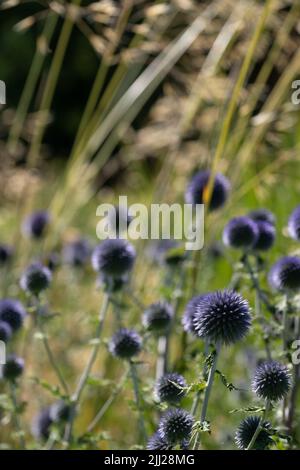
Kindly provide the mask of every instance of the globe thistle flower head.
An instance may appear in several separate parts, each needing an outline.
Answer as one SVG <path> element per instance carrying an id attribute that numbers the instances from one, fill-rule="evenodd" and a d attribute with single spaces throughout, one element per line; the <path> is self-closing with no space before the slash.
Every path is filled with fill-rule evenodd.
<path id="1" fill-rule="evenodd" d="M 235 437 L 235 441 L 239 449 L 244 450 L 248 447 L 255 432 L 257 428 L 260 423 L 260 416 L 248 416 L 241 422 L 237 429 Z M 273 442 L 268 430 L 270 430 L 271 426 L 269 422 L 264 421 L 262 424 L 262 428 L 257 437 L 254 445 L 252 450 L 265 450 Z"/>
<path id="2" fill-rule="evenodd" d="M 256 222 L 266 222 L 272 225 L 276 225 L 276 220 L 274 214 L 270 211 L 269 210 L 264 208 L 259 208 L 261 209 L 256 209 L 251 211 L 248 213 L 248 217 L 249 217 Z"/>
<path id="3" fill-rule="evenodd" d="M 13 299 L 4 299 L 0 300 L 0 320 L 8 323 L 12 330 L 14 332 L 21 328 L 23 324 L 25 316 L 26 316 L 26 312 L 23 306 L 19 301 Z"/>
<path id="4" fill-rule="evenodd" d="M 143 315 L 143 325 L 149 330 L 155 332 L 159 334 L 165 331 L 169 327 L 173 317 L 174 312 L 172 306 L 166 302 L 161 301 L 156 303 L 151 304 L 145 311 Z"/>
<path id="5" fill-rule="evenodd" d="M 155 386 L 155 394 L 159 401 L 168 403 L 173 404 L 179 403 L 185 395 L 185 388 L 187 387 L 187 383 L 182 375 L 175 373 L 167 373 L 158 379 Z"/>
<path id="6" fill-rule="evenodd" d="M 31 238 L 38 239 L 43 237 L 50 222 L 50 216 L 48 212 L 44 211 L 37 211 L 26 218 L 23 225 L 23 231 L 25 235 Z"/>
<path id="7" fill-rule="evenodd" d="M 209 183 L 210 175 L 210 171 L 200 171 L 194 175 L 188 185 L 186 190 L 185 197 L 186 203 L 195 205 L 205 203 L 205 194 Z M 209 205 L 209 210 L 215 210 L 221 208 L 225 203 L 228 197 L 230 189 L 230 184 L 227 178 L 218 172 L 215 176 L 211 198 Z"/>
<path id="8" fill-rule="evenodd" d="M 257 221 L 256 223 L 258 230 L 258 236 L 255 243 L 253 247 L 254 250 L 261 251 L 266 251 L 270 249 L 273 245 L 275 241 L 276 234 L 276 230 L 274 226 L 268 222 L 261 221 Z"/>
<path id="9" fill-rule="evenodd" d="M 253 220 L 245 216 L 235 217 L 236 218 L 231 219 L 225 227 L 223 233 L 223 243 L 227 246 L 237 249 L 241 249 L 246 250 L 251 249 L 255 244 L 258 238 L 258 229 L 257 225 Z"/>
<path id="10" fill-rule="evenodd" d="M 205 295 L 209 295 L 207 294 L 202 294 L 197 296 L 196 296 L 191 299 L 186 306 L 182 319 L 182 323 L 184 331 L 185 331 L 192 334 L 197 336 L 197 332 L 195 331 L 194 324 L 194 319 L 196 311 L 196 309 L 199 303 L 203 299 Z"/>
<path id="11" fill-rule="evenodd" d="M 293 212 L 291 214 L 288 221 L 288 230 L 289 234 L 294 240 L 299 241 L 300 241 L 300 204 L 299 206 L 295 208 Z"/>
<path id="12" fill-rule="evenodd" d="M 171 408 L 164 413 L 159 423 L 158 432 L 160 437 L 164 440 L 171 445 L 181 442 L 186 439 L 189 439 L 191 435 L 194 420 L 192 415 L 183 409 L 179 408 Z"/>
<path id="13" fill-rule="evenodd" d="M 7 322 L 1 321 L 0 322 L 0 341 L 2 341 L 6 343 L 11 337 L 12 335 L 12 330 L 10 326 Z"/>
<path id="14" fill-rule="evenodd" d="M 194 320 L 194 330 L 200 338 L 206 339 L 216 344 L 231 344 L 243 338 L 249 331 L 251 324 L 251 318 L 249 304 L 238 292 L 228 290 L 217 291 L 203 297 L 197 305 Z"/>
<path id="15" fill-rule="evenodd" d="M 165 441 L 165 440 L 161 438 L 160 434 L 157 432 L 155 432 L 150 438 L 148 441 L 147 446 L 147 450 L 159 451 L 162 450 L 172 450 L 172 446 Z"/>
<path id="16" fill-rule="evenodd" d="M 107 239 L 95 248 L 92 254 L 92 265 L 95 271 L 105 276 L 116 278 L 119 278 L 130 272 L 133 267 L 136 255 L 134 247 L 126 240 L 115 238 L 117 239 Z"/>
<path id="17" fill-rule="evenodd" d="M 79 239 L 65 245 L 63 249 L 63 259 L 65 263 L 75 267 L 81 267 L 87 263 L 91 255 L 91 247 L 89 241 L 86 239 Z"/>
<path id="18" fill-rule="evenodd" d="M 300 289 L 300 258 L 296 256 L 286 256 L 279 259 L 271 268 L 269 272 L 268 279 L 269 284 L 274 290 L 283 291 L 294 291 Z"/>
<path id="19" fill-rule="evenodd" d="M 22 375 L 24 368 L 24 360 L 20 357 L 18 357 L 14 355 L 11 355 L 6 358 L 6 363 L 1 366 L 0 373 L 1 378 L 5 379 L 9 381 L 14 382 Z"/>
<path id="20" fill-rule="evenodd" d="M 142 340 L 139 334 L 135 330 L 131 330 L 124 328 L 122 328 L 114 334 L 110 341 L 109 345 L 109 349 L 112 354 L 117 357 L 128 360 L 140 353 L 142 346 Z"/>
<path id="21" fill-rule="evenodd" d="M 265 362 L 258 366 L 254 374 L 252 382 L 252 388 L 256 395 L 261 398 L 266 399 L 273 401 L 277 401 L 282 399 L 288 392 L 290 388 L 291 384 L 291 378 L 289 373 L 287 367 L 281 364 L 276 361 L 268 361 L 270 362 Z"/>
<path id="22" fill-rule="evenodd" d="M 38 440 L 43 441 L 45 441 L 49 439 L 51 430 L 51 426 L 53 423 L 53 421 L 50 414 L 51 407 L 48 407 L 43 409 L 37 414 L 33 420 L 32 425 L 32 433 L 34 437 Z"/>
<path id="23" fill-rule="evenodd" d="M 13 252 L 12 248 L 7 245 L 3 244 L 0 244 L 0 267 L 8 264 L 12 258 Z"/>
<path id="24" fill-rule="evenodd" d="M 34 263 L 26 269 L 21 277 L 20 284 L 22 289 L 27 292 L 34 295 L 39 295 L 43 291 L 47 289 L 51 283 L 52 277 L 51 271 L 46 267 L 39 263 Z"/>
<path id="25" fill-rule="evenodd" d="M 49 412 L 51 420 L 56 423 L 61 422 L 67 422 L 70 417 L 72 410 L 70 405 L 64 401 L 60 400 L 51 405 L 50 409 L 49 407 Z"/>

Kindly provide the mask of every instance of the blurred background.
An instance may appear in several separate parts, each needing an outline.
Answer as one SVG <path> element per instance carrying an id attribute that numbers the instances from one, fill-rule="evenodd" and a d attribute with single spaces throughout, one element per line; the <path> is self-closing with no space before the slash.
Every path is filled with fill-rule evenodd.
<path id="1" fill-rule="evenodd" d="M 299 202 L 300 184 L 299 146 L 300 142 L 300 106 L 292 102 L 292 83 L 300 77 L 300 3 L 295 0 L 157 0 L 46 1 L 0 0 L 0 79 L 6 83 L 6 105 L 0 106 L 0 242 L 13 246 L 13 257 L 10 266 L 0 271 L 2 296 L 26 299 L 20 291 L 18 280 L 21 272 L 30 261 L 38 258 L 48 262 L 56 255 L 60 265 L 46 299 L 51 312 L 57 313 L 49 326 L 49 334 L 57 359 L 70 383 L 74 384 L 89 352 L 88 345 L 101 301 L 101 294 L 89 264 L 73 269 L 61 263 L 61 250 L 69 242 L 85 236 L 93 247 L 96 243 L 96 207 L 103 202 L 116 203 L 119 194 L 127 195 L 130 202 L 183 202 L 186 184 L 198 169 L 210 169 L 223 173 L 231 180 L 232 192 L 225 208 L 208 216 L 205 246 L 199 262 L 198 293 L 228 285 L 236 255 L 224 255 L 220 234 L 228 218 L 264 206 L 276 213 L 278 237 L 275 249 L 268 255 L 267 264 L 296 247 L 287 241 L 285 228 L 288 215 Z M 22 418 L 28 437 L 32 420 L 36 413 L 55 398 L 55 378 L 47 367 L 40 340 L 27 324 L 23 338 L 17 338 L 11 348 L 26 354 L 26 373 L 20 396 L 25 403 Z M 146 243 L 138 242 L 138 258 L 132 280 L 132 288 L 144 306 L 162 297 L 180 297 L 180 316 L 189 297 L 189 286 L 165 287 L 164 280 L 169 267 L 156 265 Z M 129 416 L 132 412 L 130 387 L 126 387 L 97 427 L 98 437 L 81 442 L 88 448 L 128 448 L 135 444 L 134 436 L 125 434 Z M 207 448 L 234 448 L 233 432 L 241 417 L 227 412 L 250 403 L 250 394 L 226 390 L 220 385 L 214 394 L 211 417 L 218 416 L 218 427 L 207 440 Z M 103 352 L 94 371 L 95 376 L 86 395 L 84 409 L 76 425 L 79 432 L 83 432 L 99 407 L 119 382 L 123 366 Z M 220 366 L 230 381 L 243 388 L 249 388 L 249 379 L 261 346 L 254 330 L 244 349 L 226 350 Z M 45 240 L 33 243 L 22 235 L 21 226 L 26 215 L 37 209 L 49 210 L 51 221 Z M 0 437 L 2 448 L 16 447 L 16 438 L 8 434 L 11 425 L 2 402 Z M 127 323 L 133 325 L 140 319 L 140 309 L 128 299 Z M 194 380 L 199 368 L 197 352 L 191 351 L 187 379 Z M 153 345 L 144 354 L 146 376 L 152 377 Z M 145 399 L 145 406 L 154 430 L 153 401 Z M 171 353 L 178 359 L 180 347 L 175 334 Z M 145 398 L 152 383 L 154 377 L 144 380 Z M 107 324 L 106 338 L 112 333 L 113 325 Z M 32 378 L 40 377 L 42 384 Z"/>

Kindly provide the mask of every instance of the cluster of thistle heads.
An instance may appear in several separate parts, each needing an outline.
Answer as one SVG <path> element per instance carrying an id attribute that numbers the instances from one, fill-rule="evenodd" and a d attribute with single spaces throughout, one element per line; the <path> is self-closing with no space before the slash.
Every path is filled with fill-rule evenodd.
<path id="1" fill-rule="evenodd" d="M 248 301 L 239 293 L 233 290 L 227 289 L 214 292 L 202 293 L 193 297 L 187 304 L 182 319 L 183 330 L 196 340 L 202 340 L 216 348 L 231 345 L 243 339 L 251 328 L 251 311 Z M 87 239 L 78 239 L 66 245 L 62 251 L 63 261 L 75 267 L 82 266 L 91 261 L 92 266 L 107 293 L 111 296 L 127 284 L 136 259 L 136 250 L 129 241 L 119 237 L 118 227 L 115 227 L 116 238 L 103 241 L 93 248 Z M 168 409 L 160 418 L 156 433 L 150 438 L 147 448 L 153 450 L 171 449 L 177 446 L 188 448 L 194 424 L 194 416 L 179 406 L 188 386 L 183 376 L 174 371 L 160 377 L 155 384 L 154 392 L 157 400 L 168 405 Z M 225 246 L 238 250 L 244 255 L 257 254 L 271 249 L 276 239 L 275 216 L 264 208 L 230 220 L 223 230 L 223 242 Z M 287 367 L 275 361 L 261 364 L 254 373 L 252 389 L 259 398 L 275 402 L 285 397 L 291 385 L 291 380 Z M 33 298 L 37 298 L 51 285 L 53 273 L 58 263 L 58 258 L 53 253 L 44 264 L 39 261 L 32 264 L 25 270 L 20 279 L 20 287 Z M 271 288 L 279 292 L 294 292 L 300 289 L 300 258 L 296 256 L 284 256 L 271 267 L 268 278 Z M 123 327 L 114 333 L 109 342 L 109 350 L 114 357 L 130 362 L 143 350 L 143 337 L 138 331 Z M 142 323 L 145 330 L 158 337 L 168 333 L 174 318 L 174 307 L 166 301 L 157 301 L 145 309 L 142 316 Z M 27 315 L 25 307 L 17 299 L 1 299 L 0 304 L 0 339 L 6 342 L 21 328 Z M 38 438 L 47 438 L 52 424 L 65 421 L 70 411 L 66 403 L 60 402 L 45 409 L 34 419 L 33 433 Z M 207 202 L 207 189 L 210 177 L 210 171 L 200 171 L 191 180 L 187 187 L 185 198 L 187 203 L 195 204 Z M 39 211 L 27 218 L 23 225 L 24 234 L 33 239 L 41 239 L 47 231 L 51 220 L 47 212 Z M 229 181 L 222 174 L 216 174 L 214 180 L 209 205 L 211 211 L 221 208 L 226 202 L 230 189 Z M 241 448 L 247 447 L 259 423 L 259 416 L 249 416 L 240 425 L 236 434 L 236 443 Z M 21 376 L 24 368 L 24 359 L 11 354 L 1 369 L 1 378 L 14 382 Z M 157 258 L 171 264 L 180 261 L 178 253 L 173 256 L 169 254 L 174 245 L 173 241 L 165 241 L 155 252 Z M 288 232 L 293 239 L 300 241 L 300 205 L 291 215 L 288 221 Z M 264 421 L 254 447 L 260 449 L 267 447 L 271 441 L 268 431 L 270 423 Z M 8 245 L 0 245 L 0 264 L 9 264 L 14 252 Z"/>

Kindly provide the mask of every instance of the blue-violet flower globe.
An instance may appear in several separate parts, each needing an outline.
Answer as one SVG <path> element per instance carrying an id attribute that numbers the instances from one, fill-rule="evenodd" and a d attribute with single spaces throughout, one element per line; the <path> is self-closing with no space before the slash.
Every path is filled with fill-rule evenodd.
<path id="1" fill-rule="evenodd" d="M 265 362 L 258 366 L 254 374 L 252 382 L 252 388 L 258 397 L 269 400 L 274 401 L 278 401 L 285 397 L 289 390 L 291 385 L 291 378 L 289 373 L 287 367 L 283 365 L 276 361 L 268 361 L 270 362 Z"/>
<path id="2" fill-rule="evenodd" d="M 8 323 L 12 330 L 14 332 L 21 328 L 23 324 L 26 314 L 25 308 L 23 306 L 18 300 L 11 299 L 7 298 L 9 299 L 4 299 L 0 300 L 0 320 Z"/>
<path id="3" fill-rule="evenodd" d="M 205 203 L 205 192 L 208 186 L 210 175 L 210 171 L 204 170 L 205 171 L 200 171 L 194 175 L 188 185 L 186 190 L 185 197 L 186 203 L 195 205 Z M 214 210 L 218 209 L 224 205 L 228 197 L 230 189 L 230 184 L 227 178 L 218 172 L 215 177 L 209 207 L 210 210 Z"/>
<path id="4" fill-rule="evenodd" d="M 206 339 L 216 344 L 231 344 L 243 338 L 249 331 L 251 324 L 251 318 L 249 304 L 238 292 L 228 290 L 217 291 L 203 297 L 196 307 L 196 312 L 194 318 L 194 328 L 197 334 L 201 338 Z"/>
<path id="5" fill-rule="evenodd" d="M 245 216 L 235 217 L 236 218 L 231 219 L 225 227 L 223 233 L 223 242 L 225 245 L 233 248 L 247 250 L 252 248 L 255 244 L 258 238 L 258 229 L 257 225 L 253 220 Z"/>

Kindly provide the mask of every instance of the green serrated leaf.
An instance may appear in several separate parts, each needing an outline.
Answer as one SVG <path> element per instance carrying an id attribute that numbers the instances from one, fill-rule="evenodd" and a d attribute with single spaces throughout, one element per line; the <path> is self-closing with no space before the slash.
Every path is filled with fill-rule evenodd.
<path id="1" fill-rule="evenodd" d="M 254 406 L 250 406 L 248 407 L 237 409 L 230 410 L 229 413 L 236 413 L 240 412 L 245 413 L 260 413 L 264 412 L 265 408 L 264 407 Z"/>
<path id="2" fill-rule="evenodd" d="M 227 380 L 225 375 L 219 370 L 216 370 L 215 373 L 219 375 L 224 386 L 230 391 L 236 390 L 236 391 L 240 390 Z"/>

